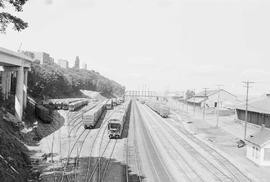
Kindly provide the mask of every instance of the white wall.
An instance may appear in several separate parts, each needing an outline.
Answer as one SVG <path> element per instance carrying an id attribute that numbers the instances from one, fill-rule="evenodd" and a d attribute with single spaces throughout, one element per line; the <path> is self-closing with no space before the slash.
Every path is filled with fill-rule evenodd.
<path id="1" fill-rule="evenodd" d="M 214 95 L 209 96 L 207 102 L 206 100 L 206 104 L 210 107 L 214 107 L 215 102 L 218 102 L 218 95 L 220 95 L 220 108 L 227 107 L 228 107 L 232 106 L 234 109 L 236 102 L 236 97 L 223 90 L 221 90 L 220 93 L 212 94 Z"/>
<path id="2" fill-rule="evenodd" d="M 254 145 L 250 144 L 248 144 L 246 148 L 247 148 L 247 152 L 246 154 L 247 158 L 259 165 L 263 164 L 262 163 L 263 154 L 262 153 L 263 150 L 262 150 L 258 147 Z M 257 150 L 252 147 L 256 147 L 258 150 L 259 151 L 255 151 Z"/>

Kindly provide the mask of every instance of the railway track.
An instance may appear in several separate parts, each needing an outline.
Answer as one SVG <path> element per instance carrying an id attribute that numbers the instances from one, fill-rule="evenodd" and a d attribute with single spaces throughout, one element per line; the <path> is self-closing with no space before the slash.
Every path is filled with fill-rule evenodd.
<path id="1" fill-rule="evenodd" d="M 82 147 L 87 137 L 90 133 L 91 130 L 83 130 L 78 137 L 72 146 L 71 150 L 70 150 L 66 159 L 67 162 L 65 163 L 64 167 L 60 180 L 60 182 L 63 182 L 66 171 L 69 163 L 70 157 L 75 147 L 78 143 L 79 139 L 84 135 L 80 149 L 80 153 L 82 148 Z M 68 175 L 67 177 L 67 178 L 69 182 Z"/>
<path id="2" fill-rule="evenodd" d="M 136 114 L 138 116 L 137 120 L 139 124 L 140 122 L 141 128 L 140 126 L 142 136 L 145 143 L 145 146 L 143 146 L 148 148 L 145 151 L 147 156 L 149 160 L 149 163 L 152 169 L 153 179 L 155 181 L 163 182 L 163 181 L 167 182 L 171 182 L 175 181 L 172 177 L 169 172 L 169 170 L 165 164 L 163 159 L 155 143 L 153 138 L 145 126 L 144 121 L 143 123 L 143 118 L 142 114 L 139 109 L 137 104 L 134 104 L 136 108 L 137 111 Z"/>
<path id="3" fill-rule="evenodd" d="M 112 114 L 116 112 L 116 110 L 113 110 L 112 113 L 109 114 L 108 118 L 104 121 L 102 123 L 99 130 L 98 131 L 94 138 L 94 140 L 91 146 L 91 149 L 89 154 L 89 158 L 87 166 L 87 171 L 85 177 L 85 182 L 89 182 L 93 177 L 94 174 L 96 170 L 96 168 L 99 168 L 100 170 L 100 160 L 97 161 L 94 166 L 95 166 L 91 174 L 90 173 L 90 167 L 91 169 L 90 162 L 94 146 L 96 143 L 97 139 L 101 132 L 102 129 L 102 134 L 101 138 L 103 139 L 106 129 L 108 128 L 103 126 L 109 121 L 109 120 Z M 99 158 L 101 158 L 105 152 L 107 148 L 109 143 L 110 143 L 111 139 L 110 139 L 106 145 L 104 150 L 100 156 L 101 146 L 103 140 L 101 140 L 101 142 L 99 146 Z M 89 176 L 90 174 L 90 178 Z"/>
<path id="4" fill-rule="evenodd" d="M 207 169 L 208 169 L 211 174 L 215 177 L 217 181 L 230 181 L 235 182 L 237 181 L 242 182 L 246 182 L 244 181 L 250 182 L 251 180 L 232 163 L 222 155 L 212 148 L 205 143 L 200 140 L 183 128 L 179 126 L 173 126 L 165 121 L 157 115 L 156 116 L 159 117 L 159 123 L 162 124 L 162 127 L 167 130 L 168 133 L 177 140 L 177 142 L 191 154 L 195 157 L 198 162 Z M 223 169 L 223 170 L 220 169 L 200 153 L 189 143 L 172 128 L 174 127 L 189 139 L 201 148 L 211 156 Z M 163 127 L 165 123 L 169 127 Z M 224 171 L 225 169 L 226 173 Z"/>
<path id="5" fill-rule="evenodd" d="M 163 143 L 169 144 L 170 147 L 171 145 L 171 149 L 167 151 L 170 155 L 171 156 L 177 156 L 175 155 L 176 153 L 179 158 L 176 157 L 175 160 L 179 160 L 180 157 L 180 160 L 178 164 L 178 169 L 182 171 L 180 172 L 185 175 L 182 176 L 186 179 L 184 180 L 192 182 L 195 181 L 201 181 L 201 182 L 205 181 L 192 166 L 188 161 L 178 149 L 172 141 L 171 141 L 166 137 L 167 133 L 167 132 L 162 131 L 162 129 L 158 129 L 154 128 L 152 129 L 156 130 L 156 134 L 159 135 L 159 140 L 163 141 Z M 145 110 L 147 115 L 151 118 L 153 119 L 151 120 L 156 122 L 152 125 L 157 124 L 156 120 L 161 118 L 154 118 L 151 113 L 147 110 Z M 160 124 L 159 127 L 162 127 Z M 158 115 L 157 117 L 159 117 Z"/>
<path id="6" fill-rule="evenodd" d="M 78 143 L 79 139 L 85 134 L 84 139 L 83 137 L 82 143 L 76 157 L 75 163 L 73 168 L 74 172 L 78 167 L 79 163 L 78 164 L 79 159 L 83 146 L 84 143 L 88 135 L 90 134 L 91 130 L 83 130 L 79 135 L 72 147 L 69 153 L 67 158 L 67 162 L 64 168 L 64 170 L 61 178 L 61 182 L 63 181 L 63 176 L 64 174 L 70 158 L 70 156 L 73 151 L 75 147 Z M 83 113 L 94 108 L 97 105 L 95 104 L 94 104 L 89 107 L 83 108 L 80 112 L 75 114 L 75 115 L 71 117 L 71 121 L 69 123 L 75 120 L 75 122 L 73 122 L 73 125 L 68 134 L 69 136 L 71 132 L 76 129 L 76 131 L 75 135 L 76 135 L 82 124 L 82 119 L 80 121 L 80 117 L 81 119 Z M 74 178 L 75 182 L 77 178 L 77 174 L 75 171 L 74 173 Z M 68 179 L 67 177 L 68 181 L 71 181 Z M 80 122 L 77 122 L 78 121 Z"/>
<path id="7" fill-rule="evenodd" d="M 136 137 L 136 129 L 135 120 L 134 105 L 131 105 L 132 113 L 130 113 L 132 116 L 132 121 L 130 117 L 130 123 L 132 122 L 133 130 L 132 133 L 133 134 L 132 139 L 134 140 L 130 141 L 129 142 L 130 138 L 129 135 L 126 140 L 126 164 L 125 168 L 126 182 L 142 182 L 143 180 L 141 176 L 142 176 L 142 171 L 140 167 L 140 164 L 138 156 L 138 151 Z M 129 175 L 129 168 L 131 164 L 135 164 L 135 173 L 138 175 Z"/>
<path id="8" fill-rule="evenodd" d="M 105 163 L 104 169 L 102 171 L 102 164 L 99 165 L 101 166 L 99 172 L 99 176 L 100 182 L 104 182 L 104 180 L 106 176 L 106 174 L 108 170 L 108 168 L 110 164 L 115 148 L 117 143 L 117 139 L 116 139 L 113 145 L 113 149 L 112 149 L 110 154 L 109 157 L 109 161 L 108 159 Z M 100 173 L 103 172 L 102 174 Z"/>
<path id="9" fill-rule="evenodd" d="M 233 181 L 237 181 L 241 182 L 248 181 L 250 182 L 251 180 L 232 163 L 222 155 L 214 149 L 197 138 L 195 137 L 190 133 L 186 130 L 180 127 L 177 127 L 177 129 L 187 136 L 190 139 L 199 146 L 206 151 L 214 158 L 218 161 L 219 164 L 229 171 L 230 175 L 231 174 Z"/>

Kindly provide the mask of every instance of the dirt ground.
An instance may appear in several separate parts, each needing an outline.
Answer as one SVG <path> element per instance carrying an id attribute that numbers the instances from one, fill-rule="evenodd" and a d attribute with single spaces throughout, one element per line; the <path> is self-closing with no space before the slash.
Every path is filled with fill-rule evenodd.
<path id="1" fill-rule="evenodd" d="M 246 172 L 255 181 L 269 182 L 270 176 L 270 167 L 261 167 L 246 158 L 246 147 L 238 148 L 236 142 L 243 138 L 244 132 L 244 124 L 235 120 L 235 115 L 219 117 L 219 122 L 218 127 L 216 127 L 217 121 L 216 115 L 212 114 L 206 114 L 205 120 L 202 119 L 203 115 L 201 111 L 196 107 L 195 114 L 192 106 L 187 109 L 186 105 L 181 104 L 177 103 L 170 103 L 173 110 L 171 117 L 172 117 L 174 122 L 180 124 L 194 134 L 199 138 L 215 148 L 221 153 L 229 159 L 240 168 Z M 249 135 L 260 130 L 260 127 L 252 124 L 248 124 L 247 131 L 247 135 Z"/>
<path id="2" fill-rule="evenodd" d="M 115 110 L 108 110 L 104 112 L 94 129 L 88 130 L 84 129 L 82 121 L 82 113 L 87 110 L 93 108 L 96 103 L 91 103 L 77 111 L 73 112 L 60 110 L 59 112 L 64 120 L 62 126 L 50 134 L 40 140 L 37 146 L 31 147 L 31 150 L 34 151 L 32 158 L 39 160 L 38 167 L 41 171 L 40 179 L 42 182 L 57 181 L 85 181 L 86 178 L 91 180 L 89 181 L 95 181 L 98 179 L 102 179 L 107 182 L 122 181 L 124 168 L 125 168 L 124 153 L 125 143 L 126 137 L 116 140 L 110 140 L 107 134 L 107 123 L 109 118 L 114 111 Z M 101 164 L 97 166 L 98 162 Z"/>

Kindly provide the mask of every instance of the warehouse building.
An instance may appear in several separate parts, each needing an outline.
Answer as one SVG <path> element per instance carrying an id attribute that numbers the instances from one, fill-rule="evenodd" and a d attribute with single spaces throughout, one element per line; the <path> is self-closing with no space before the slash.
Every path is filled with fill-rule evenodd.
<path id="1" fill-rule="evenodd" d="M 268 93 L 267 95 L 258 99 L 249 102 L 247 116 L 247 122 L 255 124 L 260 126 L 263 124 L 268 128 L 270 128 L 270 96 Z M 241 105 L 236 107 L 236 117 L 238 120 L 245 121 L 245 104 Z"/>
<path id="2" fill-rule="evenodd" d="M 235 108 L 235 106 L 237 102 L 237 97 L 234 95 L 223 89 L 219 89 L 217 90 L 211 90 L 203 91 L 198 93 L 193 97 L 187 100 L 187 103 L 191 105 L 199 106 L 200 107 L 204 107 L 204 103 L 206 107 L 211 108 L 217 107 L 218 101 L 220 105 L 218 106 L 221 108 Z"/>
<path id="3" fill-rule="evenodd" d="M 262 126 L 262 130 L 254 134 L 249 136 L 246 140 L 247 146 L 247 150 L 246 154 L 247 158 L 259 165 L 264 166 L 270 166 L 270 130 L 263 127 Z"/>

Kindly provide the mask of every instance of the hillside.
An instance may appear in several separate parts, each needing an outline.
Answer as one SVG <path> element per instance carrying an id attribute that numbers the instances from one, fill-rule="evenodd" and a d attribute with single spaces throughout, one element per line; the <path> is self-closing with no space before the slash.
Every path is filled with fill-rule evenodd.
<path id="1" fill-rule="evenodd" d="M 29 155 L 28 157 L 29 152 L 23 142 L 22 136 L 20 132 L 20 127 L 17 122 L 15 118 L 1 107 L 0 108 L 0 139 L 1 137 L 0 144 L 0 181 L 16 181 L 21 182 L 26 181 L 30 177 L 29 175 L 31 171 L 30 160 Z"/>
<path id="2" fill-rule="evenodd" d="M 37 99 L 43 99 L 43 96 L 50 98 L 76 97 L 83 97 L 84 95 L 79 90 L 90 90 L 99 92 L 103 96 L 108 97 L 112 97 L 120 95 L 124 93 L 125 88 L 116 82 L 105 77 L 94 71 L 85 70 L 79 69 L 68 69 L 62 68 L 56 64 L 50 65 L 42 65 L 34 63 L 31 68 L 31 70 L 29 73 L 28 82 L 29 94 L 33 97 Z"/>

